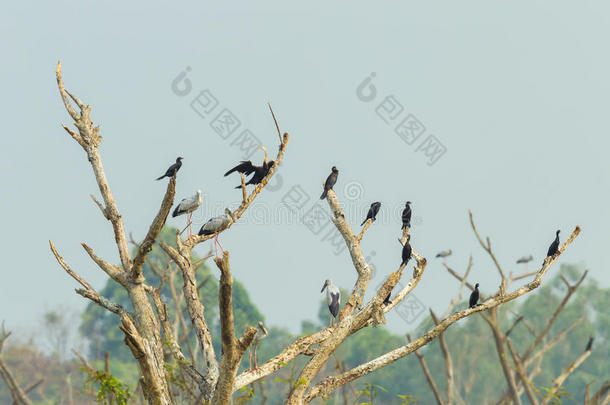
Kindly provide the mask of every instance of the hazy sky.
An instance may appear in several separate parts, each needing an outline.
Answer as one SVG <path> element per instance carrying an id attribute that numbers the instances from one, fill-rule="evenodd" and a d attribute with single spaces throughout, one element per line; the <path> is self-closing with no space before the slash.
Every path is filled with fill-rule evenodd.
<path id="1" fill-rule="evenodd" d="M 85 300 L 74 293 L 77 283 L 58 267 L 47 246 L 51 238 L 68 263 L 96 288 L 102 288 L 108 277 L 89 260 L 79 243 L 86 242 L 108 261 L 119 262 L 110 227 L 88 196 L 99 193 L 83 150 L 62 130 L 61 124 L 72 124 L 56 90 L 55 63 L 61 59 L 66 88 L 93 106 L 92 118 L 101 127 L 103 163 L 127 230 L 141 240 L 158 208 L 166 183 L 154 181 L 178 155 L 185 157 L 178 181 L 177 198 L 189 195 L 199 188 L 204 191 L 205 204 L 195 216 L 196 228 L 209 217 L 239 203 L 238 176 L 225 178 L 221 175 L 245 156 L 237 142 L 247 128 L 275 155 L 279 141 L 266 103 L 271 100 L 282 128 L 292 136 L 280 173 L 282 183 L 262 193 L 255 206 L 220 241 L 231 253 L 233 273 L 248 289 L 270 325 L 286 325 L 296 332 L 302 319 L 315 319 L 323 280 L 331 276 L 339 286 L 350 289 L 357 277 L 346 250 L 336 255 L 326 236 L 332 225 L 313 231 L 280 207 L 293 186 L 309 197 L 303 210 L 316 209 L 321 187 L 333 164 L 341 170 L 336 189 L 351 224 L 357 231 L 371 201 L 382 201 L 380 219 L 366 234 L 361 248 L 378 270 L 370 286 L 377 286 L 400 263 L 399 210 L 407 199 L 413 202 L 412 245 L 430 261 L 415 295 L 423 305 L 442 311 L 459 286 L 433 255 L 450 247 L 454 253 L 447 262 L 463 273 L 470 254 L 475 258 L 470 280 L 480 282 L 483 293 L 495 292 L 499 279 L 491 261 L 479 247 L 468 225 L 467 209 L 472 209 L 481 232 L 491 237 L 496 254 L 508 271 L 520 271 L 514 260 L 531 253 L 539 265 L 557 229 L 562 229 L 562 242 L 578 223 L 584 231 L 557 263 L 582 263 L 601 284 L 610 286 L 607 247 L 609 181 L 607 159 L 608 139 L 610 6 L 607 2 L 519 1 L 506 4 L 485 1 L 401 2 L 359 5 L 353 2 L 258 3 L 186 2 L 179 4 L 155 2 L 56 1 L 52 2 L 3 2 L 0 14 L 2 105 L 1 169 L 3 227 L 1 242 L 3 255 L 0 314 L 10 328 L 23 331 L 36 330 L 42 314 L 50 308 L 84 308 Z M 414 117 L 426 130 L 410 145 L 393 130 L 402 120 Z M 233 133 L 219 135 L 210 125 L 227 108 L 241 124 Z M 209 115 L 199 116 L 190 105 L 205 89 L 218 103 Z M 431 134 L 447 149 L 432 166 L 422 149 Z M 357 97 L 357 88 L 372 72 L 375 91 L 370 102 Z M 182 97 L 172 90 L 172 81 L 188 67 L 189 93 L 181 81 Z M 413 325 L 392 314 L 388 327 L 397 332 L 407 332 Z M 169 219 L 169 225 L 184 226 L 185 218 Z M 202 255 L 212 246 L 208 241 L 195 250 Z M 260 150 L 250 157 L 260 163 Z"/>

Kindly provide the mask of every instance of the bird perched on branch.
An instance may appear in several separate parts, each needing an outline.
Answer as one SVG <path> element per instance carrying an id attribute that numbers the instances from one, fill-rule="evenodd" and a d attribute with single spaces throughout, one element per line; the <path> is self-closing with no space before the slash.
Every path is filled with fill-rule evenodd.
<path id="1" fill-rule="evenodd" d="M 233 215 L 230 209 L 226 208 L 224 214 L 220 216 L 214 217 L 210 219 L 203 225 L 197 235 L 209 235 L 216 234 L 215 239 L 214 237 L 215 242 L 216 256 L 217 258 L 217 247 L 216 245 L 220 246 L 222 252 L 224 252 L 223 248 L 218 240 L 219 233 L 227 227 L 234 219 Z"/>
<path id="2" fill-rule="evenodd" d="M 390 291 L 384 300 L 382 304 L 386 306 L 392 304 L 391 297 L 391 295 L 392 291 Z"/>
<path id="3" fill-rule="evenodd" d="M 410 242 L 410 235 L 407 235 L 405 244 L 404 245 L 402 251 L 402 259 L 401 266 L 404 265 L 406 266 L 411 257 L 412 253 L 412 249 L 409 242 Z"/>
<path id="4" fill-rule="evenodd" d="M 476 306 L 478 302 L 479 298 L 479 283 L 476 283 L 475 288 L 472 292 L 469 299 L 469 308 L 472 308 Z"/>
<path id="5" fill-rule="evenodd" d="M 340 291 L 338 287 L 334 285 L 331 279 L 327 279 L 324 284 L 321 291 L 322 292 L 327 288 L 327 302 L 329 309 L 331 315 L 329 323 L 329 327 L 333 325 L 338 315 L 341 297 Z"/>
<path id="6" fill-rule="evenodd" d="M 533 260 L 533 256 L 531 255 L 527 256 L 525 256 L 520 258 L 515 262 L 518 264 L 524 264 L 529 262 Z"/>
<path id="7" fill-rule="evenodd" d="M 372 203 L 368 211 L 366 218 L 362 223 L 361 226 L 364 225 L 370 218 L 373 222 L 376 220 L 376 216 L 380 208 L 381 204 L 380 202 L 376 202 Z"/>
<path id="8" fill-rule="evenodd" d="M 256 166 L 250 161 L 242 161 L 236 166 L 228 171 L 224 175 L 225 177 L 234 172 L 244 173 L 244 177 L 254 173 L 252 177 L 245 183 L 247 185 L 252 184 L 256 185 L 261 183 L 264 178 L 266 177 L 270 170 L 275 164 L 274 160 L 267 162 L 268 156 L 266 149 L 262 146 L 257 148 L 263 150 L 265 154 L 263 162 L 261 166 Z M 235 187 L 236 189 L 241 188 L 241 184 Z"/>
<path id="9" fill-rule="evenodd" d="M 268 332 L 261 321 L 259 321 L 257 326 L 257 330 L 250 347 L 250 360 L 249 358 L 250 366 L 250 370 L 253 370 L 252 365 L 252 357 L 254 357 L 254 366 L 254 370 L 258 369 L 257 358 L 257 347 L 261 340 L 268 336 Z M 254 350 L 254 356 L 252 354 L 252 350 Z"/>
<path id="10" fill-rule="evenodd" d="M 556 230 L 556 237 L 549 247 L 548 251 L 547 252 L 547 257 L 552 257 L 556 255 L 559 251 L 559 236 L 560 230 Z"/>
<path id="11" fill-rule="evenodd" d="M 171 216 L 174 217 L 185 214 L 188 214 L 187 222 L 187 226 L 189 230 L 189 236 L 192 236 L 191 225 L 192 214 L 202 203 L 202 199 L 201 190 L 197 190 L 197 192 L 192 196 L 182 199 L 175 208 Z"/>
<path id="12" fill-rule="evenodd" d="M 586 346 L 585 351 L 591 351 L 592 349 L 593 340 L 595 339 L 591 335 Z"/>
<path id="13" fill-rule="evenodd" d="M 402 213 L 402 230 L 404 231 L 408 228 L 410 227 L 411 216 L 412 214 L 411 205 L 410 207 L 411 202 L 407 201 L 405 205 L 405 207 Z"/>
<path id="14" fill-rule="evenodd" d="M 450 249 L 448 250 L 439 252 L 436 256 L 436 258 L 444 258 L 450 256 L 452 254 L 452 250 Z"/>
<path id="15" fill-rule="evenodd" d="M 176 162 L 170 166 L 167 170 L 165 174 L 157 178 L 156 180 L 160 180 L 166 177 L 170 178 L 174 176 L 180 168 L 182 165 L 182 157 L 177 157 Z"/>
<path id="16" fill-rule="evenodd" d="M 324 190 L 320 198 L 321 199 L 322 199 L 326 198 L 328 191 L 331 190 L 337 181 L 339 171 L 334 165 L 331 170 L 331 174 L 327 177 L 324 187 Z"/>

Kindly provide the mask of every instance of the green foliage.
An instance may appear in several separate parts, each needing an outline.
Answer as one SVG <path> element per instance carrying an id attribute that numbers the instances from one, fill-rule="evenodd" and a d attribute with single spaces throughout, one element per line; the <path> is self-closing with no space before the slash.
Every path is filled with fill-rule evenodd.
<path id="1" fill-rule="evenodd" d="M 384 393 L 389 392 L 385 388 L 379 385 L 367 383 L 363 383 L 363 388 L 359 391 L 357 391 L 358 396 L 363 398 L 368 399 L 368 402 L 361 402 L 360 405 L 374 405 L 374 402 L 378 395 L 380 391 Z"/>
<path id="2" fill-rule="evenodd" d="M 116 403 L 118 405 L 123 405 L 127 404 L 129 399 L 132 395 L 129 391 L 129 387 L 118 379 L 110 374 L 102 370 L 94 370 L 86 367 L 82 367 L 81 370 L 86 373 L 88 377 L 84 385 L 85 390 L 97 390 L 95 397 L 96 402 L 100 404 L 111 405 Z"/>
<path id="3" fill-rule="evenodd" d="M 249 386 L 243 387 L 239 390 L 239 395 L 238 395 L 234 398 L 233 403 L 236 405 L 241 405 L 249 402 L 253 399 L 254 395 L 254 389 L 252 385 L 247 385 Z"/>

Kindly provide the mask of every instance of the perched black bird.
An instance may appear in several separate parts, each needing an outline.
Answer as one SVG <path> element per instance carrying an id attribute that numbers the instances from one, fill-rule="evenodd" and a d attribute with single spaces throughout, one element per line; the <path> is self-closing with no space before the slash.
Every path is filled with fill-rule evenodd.
<path id="1" fill-rule="evenodd" d="M 408 200 L 405 205 L 405 207 L 402 213 L 402 231 L 406 230 L 406 228 L 410 227 L 410 223 L 412 212 L 410 205 L 412 203 Z"/>
<path id="2" fill-rule="evenodd" d="M 405 265 L 406 266 L 411 257 L 412 251 L 412 249 L 409 242 L 410 242 L 410 235 L 407 235 L 407 239 L 403 247 L 402 254 L 402 261 L 401 265 Z"/>
<path id="3" fill-rule="evenodd" d="M 332 170 L 331 174 L 327 177 L 324 187 L 324 190 L 320 198 L 321 199 L 322 199 L 326 198 L 328 190 L 332 189 L 335 184 L 337 180 L 339 171 L 338 170 L 334 165 L 331 170 Z"/>
<path id="4" fill-rule="evenodd" d="M 555 240 L 551 243 L 547 252 L 547 257 L 552 257 L 556 255 L 558 253 L 559 249 L 559 236 L 560 230 L 556 230 L 556 236 Z"/>
<path id="5" fill-rule="evenodd" d="M 479 283 L 476 283 L 475 288 L 472 292 L 470 296 L 469 303 L 469 307 L 472 308 L 476 306 L 478 302 L 479 298 Z"/>
<path id="6" fill-rule="evenodd" d="M 182 165 L 181 159 L 182 161 L 183 157 L 178 157 L 175 163 L 170 166 L 167 170 L 165 174 L 156 179 L 156 180 L 160 180 L 166 177 L 170 178 L 174 176 L 180 168 Z"/>
<path id="7" fill-rule="evenodd" d="M 373 222 L 374 221 L 376 220 L 376 216 L 380 208 L 381 204 L 380 202 L 376 202 L 372 203 L 367 214 L 366 218 L 360 226 L 364 225 L 370 218 Z"/>
<path id="8" fill-rule="evenodd" d="M 247 176 L 254 173 L 252 177 L 245 183 L 246 185 L 253 184 L 259 184 L 266 177 L 270 170 L 276 163 L 273 161 L 267 161 L 268 156 L 265 148 L 261 146 L 257 149 L 261 149 L 265 152 L 265 156 L 261 166 L 256 166 L 250 161 L 242 161 L 236 166 L 228 171 L 224 175 L 225 177 L 234 172 L 238 172 L 242 173 Z M 241 188 L 241 184 L 234 188 Z"/>
<path id="9" fill-rule="evenodd" d="M 388 305 L 392 304 L 392 301 L 390 300 L 391 296 L 391 291 L 390 291 L 385 299 L 384 298 L 383 305 Z"/>
<path id="10" fill-rule="evenodd" d="M 594 341 L 594 339 L 592 335 L 589 339 L 587 344 L 586 347 L 585 351 L 591 351 L 592 349 L 593 339 Z"/>

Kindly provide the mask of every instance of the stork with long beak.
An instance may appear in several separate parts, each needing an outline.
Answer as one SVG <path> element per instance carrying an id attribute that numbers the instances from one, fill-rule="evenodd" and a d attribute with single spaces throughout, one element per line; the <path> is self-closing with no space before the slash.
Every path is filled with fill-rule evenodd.
<path id="1" fill-rule="evenodd" d="M 254 173 L 252 177 L 246 182 L 246 185 L 253 184 L 260 184 L 267 175 L 276 162 L 272 161 L 268 161 L 268 155 L 265 147 L 262 146 L 257 148 L 263 150 L 265 154 L 263 162 L 261 166 L 254 165 L 251 161 L 242 161 L 236 166 L 225 173 L 224 176 L 228 176 L 230 174 L 234 172 L 238 172 L 243 174 L 247 176 Z M 241 188 L 241 185 L 239 185 L 234 188 Z"/>
<path id="2" fill-rule="evenodd" d="M 334 325 L 339 312 L 340 302 L 341 298 L 341 294 L 339 288 L 335 285 L 333 283 L 331 279 L 327 279 L 324 284 L 321 291 L 322 292 L 327 288 L 327 302 L 329 309 L 331 315 L 329 323 L 329 327 Z"/>

